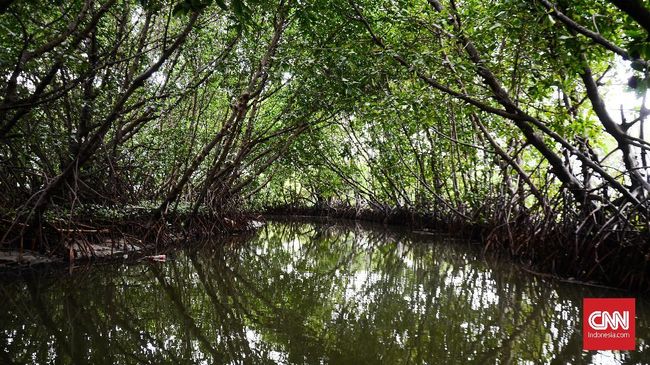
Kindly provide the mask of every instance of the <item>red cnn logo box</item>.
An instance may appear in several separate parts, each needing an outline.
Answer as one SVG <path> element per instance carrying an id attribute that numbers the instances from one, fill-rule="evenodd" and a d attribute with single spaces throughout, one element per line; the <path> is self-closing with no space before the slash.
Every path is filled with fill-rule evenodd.
<path id="1" fill-rule="evenodd" d="M 583 350 L 635 350 L 635 298 L 583 298 Z"/>

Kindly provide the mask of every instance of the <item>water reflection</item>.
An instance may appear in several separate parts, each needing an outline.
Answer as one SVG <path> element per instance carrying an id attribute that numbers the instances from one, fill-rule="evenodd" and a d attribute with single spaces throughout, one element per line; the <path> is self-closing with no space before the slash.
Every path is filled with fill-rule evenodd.
<path id="1" fill-rule="evenodd" d="M 539 363 L 585 363 L 607 361 L 615 363 L 649 363 L 648 346 L 642 339 L 649 338 L 646 301 L 637 300 L 637 322 L 638 352 L 592 353 L 581 351 L 580 302 L 583 296 L 622 295 L 567 285 L 560 285 L 523 274 L 512 266 L 484 260 L 467 244 L 445 242 L 448 238 L 331 224 L 273 223 L 248 238 L 243 236 L 181 252 L 165 264 L 115 265 L 100 267 L 62 278 L 40 273 L 29 279 L 0 284 L 3 305 L 0 314 L 0 363 L 123 364 L 262 364 L 287 363 L 310 364 Z"/>

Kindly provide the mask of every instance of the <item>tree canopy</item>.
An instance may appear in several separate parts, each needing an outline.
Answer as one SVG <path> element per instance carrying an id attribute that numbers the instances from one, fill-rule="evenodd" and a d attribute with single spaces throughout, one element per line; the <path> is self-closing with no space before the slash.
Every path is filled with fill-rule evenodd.
<path id="1" fill-rule="evenodd" d="M 606 281 L 609 275 L 628 286 L 646 286 L 650 204 L 646 100 L 650 51 L 650 4 L 643 0 L 577 1 L 338 0 L 328 1 L 261 0 L 9 1 L 0 4 L 0 178 L 3 244 L 16 245 L 26 237 L 37 243 L 47 241 L 42 228 L 84 221 L 102 206 L 127 212 L 143 209 L 152 221 L 222 212 L 296 208 L 334 211 L 373 212 L 387 216 L 406 211 L 449 225 L 481 226 L 487 247 L 500 246 L 533 259 L 549 257 L 571 275 Z M 637 106 L 618 110 L 609 92 L 621 82 Z M 630 266 L 613 270 L 604 258 L 611 257 Z"/>

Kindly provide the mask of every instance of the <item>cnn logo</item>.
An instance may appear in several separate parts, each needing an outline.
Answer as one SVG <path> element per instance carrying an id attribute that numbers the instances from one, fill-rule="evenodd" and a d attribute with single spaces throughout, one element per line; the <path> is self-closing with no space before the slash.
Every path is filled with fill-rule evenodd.
<path id="1" fill-rule="evenodd" d="M 617 330 L 619 327 L 625 330 L 629 330 L 629 311 L 623 311 L 622 313 L 618 311 L 611 312 L 603 311 L 594 311 L 589 316 L 588 321 L 590 326 L 595 330 L 604 330 L 608 329 Z"/>
<path id="2" fill-rule="evenodd" d="M 583 298 L 583 348 L 587 350 L 635 350 L 635 298 Z"/>

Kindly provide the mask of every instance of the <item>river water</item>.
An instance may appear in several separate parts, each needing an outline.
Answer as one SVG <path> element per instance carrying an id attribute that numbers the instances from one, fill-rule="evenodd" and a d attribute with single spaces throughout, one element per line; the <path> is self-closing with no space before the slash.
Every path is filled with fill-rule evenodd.
<path id="1" fill-rule="evenodd" d="M 582 352 L 581 309 L 582 297 L 631 296 L 627 293 L 558 282 L 531 275 L 502 260 L 484 258 L 478 246 L 443 236 L 338 222 L 272 222 L 251 234 L 223 238 L 175 252 L 163 263 L 112 263 L 74 270 L 72 274 L 38 272 L 24 278 L 0 280 L 0 364 L 24 363 L 99 364 L 373 364 L 608 363 L 650 363 L 650 305 L 647 299 L 637 298 L 637 352 Z"/>

